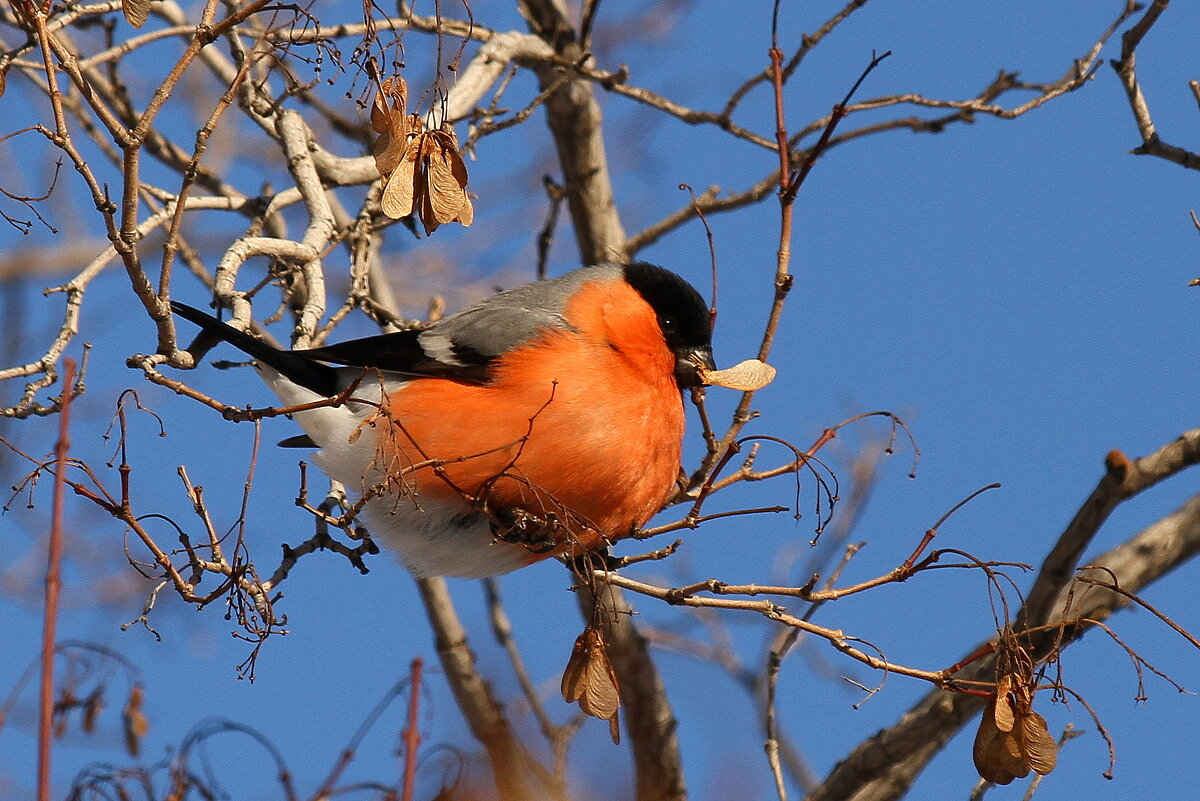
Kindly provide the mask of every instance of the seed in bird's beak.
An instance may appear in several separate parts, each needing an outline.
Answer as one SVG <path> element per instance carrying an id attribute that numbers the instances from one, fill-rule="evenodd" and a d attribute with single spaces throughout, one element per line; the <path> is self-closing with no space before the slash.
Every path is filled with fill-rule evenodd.
<path id="1" fill-rule="evenodd" d="M 773 380 L 776 374 L 775 368 L 757 359 L 749 359 L 741 362 L 729 368 L 721 370 L 711 370 L 699 369 L 700 380 L 706 385 L 719 386 L 740 391 L 755 391 L 763 388 Z"/>

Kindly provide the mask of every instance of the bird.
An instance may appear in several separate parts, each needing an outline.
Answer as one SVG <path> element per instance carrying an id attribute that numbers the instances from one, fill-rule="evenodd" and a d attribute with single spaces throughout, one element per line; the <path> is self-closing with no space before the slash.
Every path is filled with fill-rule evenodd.
<path id="1" fill-rule="evenodd" d="M 172 300 L 173 312 L 252 357 L 263 380 L 286 407 L 319 404 L 292 414 L 316 450 L 312 461 L 329 477 L 363 498 L 362 515 L 372 536 L 391 548 L 414 575 L 477 578 L 506 573 L 550 557 L 571 558 L 602 549 L 642 528 L 678 490 L 685 423 L 682 391 L 713 382 L 712 316 L 700 293 L 678 274 L 647 262 L 596 264 L 501 292 L 425 327 L 299 350 L 281 350 L 196 308 Z"/>

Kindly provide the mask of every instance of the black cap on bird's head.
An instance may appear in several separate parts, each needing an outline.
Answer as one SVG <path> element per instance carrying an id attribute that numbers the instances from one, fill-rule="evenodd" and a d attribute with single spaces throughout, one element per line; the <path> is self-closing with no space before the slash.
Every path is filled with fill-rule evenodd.
<path id="1" fill-rule="evenodd" d="M 681 388 L 697 387 L 703 385 L 702 372 L 715 370 L 711 341 L 711 320 L 708 307 L 699 292 L 688 282 L 669 270 L 643 262 L 633 262 L 623 266 L 625 279 L 646 301 L 654 311 L 667 344 L 676 358 L 675 378 Z"/>

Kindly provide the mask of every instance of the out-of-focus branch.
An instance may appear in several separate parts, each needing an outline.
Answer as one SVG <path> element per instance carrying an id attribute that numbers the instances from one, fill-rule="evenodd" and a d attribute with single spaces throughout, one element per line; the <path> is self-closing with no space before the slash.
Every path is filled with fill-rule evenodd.
<path id="1" fill-rule="evenodd" d="M 490 687 L 476 669 L 474 656 L 468 644 L 467 633 L 457 615 L 445 581 L 439 578 L 421 578 L 417 584 L 436 638 L 436 646 L 442 666 L 459 708 L 473 733 L 487 752 L 501 801 L 526 801 L 534 797 L 530 781 L 531 760 L 510 725 L 499 702 L 495 699 Z"/>
<path id="2" fill-rule="evenodd" d="M 493 632 L 497 641 L 506 652 L 525 699 L 538 724 L 540 730 L 551 750 L 553 769 L 546 777 L 549 791 L 560 801 L 568 801 L 567 750 L 575 731 L 585 718 L 582 714 L 563 726 L 556 725 L 551 719 L 539 694 L 525 666 L 525 661 L 513 636 L 512 627 L 500 595 L 500 583 L 494 576 L 484 580 L 485 593 Z"/>
<path id="3" fill-rule="evenodd" d="M 41 665 L 38 741 L 37 788 L 39 801 L 49 801 L 51 797 L 51 778 L 52 720 L 54 708 L 54 659 L 60 595 L 66 484 L 64 479 L 70 446 L 69 413 L 76 366 L 69 358 L 64 365 L 64 391 L 59 422 L 59 436 L 55 451 L 56 466 L 53 494 L 51 527 L 48 550 L 48 565 L 45 582 L 44 618 Z"/>

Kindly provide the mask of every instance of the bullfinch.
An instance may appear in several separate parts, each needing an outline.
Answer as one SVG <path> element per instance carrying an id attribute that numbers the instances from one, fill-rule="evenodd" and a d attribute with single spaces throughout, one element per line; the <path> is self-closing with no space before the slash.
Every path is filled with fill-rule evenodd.
<path id="1" fill-rule="evenodd" d="M 503 292 L 421 329 L 390 333 L 307 350 L 280 350 L 187 305 L 172 302 L 174 312 L 253 357 L 261 376 L 286 407 L 339 398 L 343 399 L 293 414 L 317 450 L 312 460 L 328 476 L 364 498 L 362 513 L 372 534 L 396 551 L 410 570 L 421 576 L 481 577 L 504 573 L 551 556 L 576 556 L 629 536 L 658 512 L 677 487 L 685 420 L 681 389 L 702 385 L 713 372 L 710 314 L 699 292 L 673 272 L 647 263 L 607 264 L 587 267 Z"/>

